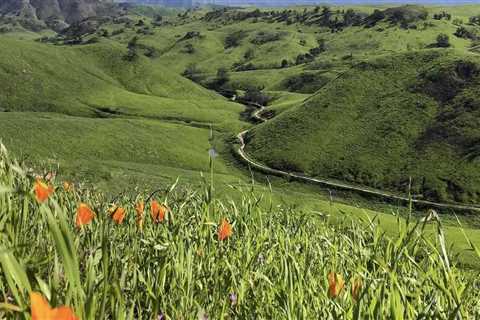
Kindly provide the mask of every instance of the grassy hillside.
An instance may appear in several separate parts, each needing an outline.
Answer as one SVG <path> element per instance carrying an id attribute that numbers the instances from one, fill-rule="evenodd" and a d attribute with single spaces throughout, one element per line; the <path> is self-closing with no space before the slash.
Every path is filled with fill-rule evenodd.
<path id="1" fill-rule="evenodd" d="M 457 51 L 435 50 L 385 56 L 360 63 L 336 80 L 331 82 L 301 105 L 254 129 L 248 149 L 260 160 L 272 166 L 297 171 L 303 171 L 315 176 L 331 177 L 379 188 L 407 191 L 409 176 L 413 179 L 413 192 L 435 200 L 479 203 L 480 197 L 480 163 L 478 159 L 478 94 L 480 59 L 474 55 L 463 54 Z"/>
<path id="2" fill-rule="evenodd" d="M 476 273 L 458 269 L 446 246 L 441 225 L 434 214 L 428 224 L 397 223 L 398 238 L 388 238 L 373 222 L 366 226 L 351 223 L 349 218 L 334 224 L 327 216 L 311 211 L 301 212 L 286 206 L 261 207 L 262 195 L 240 190 L 241 200 L 237 202 L 209 197 L 209 186 L 197 190 L 175 186 L 153 193 L 132 191 L 112 199 L 91 190 L 74 187 L 63 188 L 56 183 L 42 187 L 19 165 L 10 159 L 2 146 L 0 153 L 0 235 L 0 294 L 8 299 L 0 307 L 0 317 L 27 319 L 40 307 L 33 297 L 41 296 L 53 307 L 64 305 L 80 319 L 117 318 L 132 319 L 161 317 L 173 319 L 180 315 L 192 318 L 248 318 L 253 314 L 261 318 L 303 318 L 335 316 L 356 319 L 372 318 L 475 317 L 479 315 Z M 150 214 L 154 204 L 157 200 L 166 211 L 160 220 L 154 220 Z M 424 230 L 431 227 L 436 230 L 432 238 Z M 146 209 L 135 209 L 142 200 Z"/>
<path id="3" fill-rule="evenodd" d="M 119 43 L 110 41 L 104 43 L 74 47 L 55 46 L 27 41 L 20 41 L 5 37 L 1 40 L 0 62 L 0 82 L 3 88 L 0 103 L 4 111 L 33 111 L 52 112 L 73 115 L 95 117 L 102 111 L 118 114 L 184 120 L 218 124 L 224 121 L 235 122 L 241 107 L 227 102 L 219 96 L 164 68 L 144 57 L 132 62 L 125 60 L 127 49 Z"/>
<path id="4" fill-rule="evenodd" d="M 68 176 L 80 178 L 106 185 L 127 179 L 133 181 L 152 180 L 158 182 L 170 181 L 179 176 L 198 181 L 199 171 L 205 171 L 208 160 L 208 150 L 214 145 L 221 143 L 224 135 L 232 135 L 244 125 L 238 119 L 243 107 L 229 102 L 224 98 L 174 73 L 145 57 L 140 57 L 134 61 L 126 61 L 127 47 L 114 41 L 82 46 L 54 46 L 5 36 L 1 38 L 0 63 L 0 80 L 2 93 L 0 97 L 0 121 L 3 127 L 0 137 L 8 147 L 33 164 L 44 161 L 60 164 L 62 172 Z M 230 176 L 229 181 L 236 180 L 235 169 L 228 169 L 218 161 L 217 172 Z M 139 158 L 139 150 L 149 150 L 147 158 Z M 210 141 L 210 126 L 212 126 L 217 142 Z"/>

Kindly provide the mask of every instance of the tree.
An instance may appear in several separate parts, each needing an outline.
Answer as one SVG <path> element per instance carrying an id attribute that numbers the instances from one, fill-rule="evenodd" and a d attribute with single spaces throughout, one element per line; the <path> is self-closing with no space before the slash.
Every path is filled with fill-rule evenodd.
<path id="1" fill-rule="evenodd" d="M 161 25 L 163 21 L 163 17 L 160 15 L 156 15 L 154 19 L 154 24 L 158 26 L 159 25 Z"/>
<path id="2" fill-rule="evenodd" d="M 443 33 L 442 33 L 438 35 L 436 39 L 437 42 L 436 43 L 437 47 L 444 48 L 450 47 L 450 43 L 449 36 Z"/>
<path id="3" fill-rule="evenodd" d="M 128 49 L 132 49 L 136 48 L 138 40 L 138 38 L 139 37 L 135 36 L 128 42 L 127 47 Z"/>
<path id="4" fill-rule="evenodd" d="M 289 64 L 287 60 L 285 59 L 284 58 L 281 62 L 281 68 L 285 68 L 288 67 Z"/>
<path id="5" fill-rule="evenodd" d="M 246 90 L 244 96 L 240 98 L 244 101 L 248 103 L 253 103 L 258 104 L 264 106 L 270 101 L 270 97 L 263 93 L 260 88 L 253 86 L 249 86 Z"/>
<path id="6" fill-rule="evenodd" d="M 322 6 L 322 13 L 321 24 L 324 26 L 328 26 L 330 23 L 330 19 L 332 15 L 332 11 L 331 10 L 328 6 L 324 6 L 323 8 Z"/>
<path id="7" fill-rule="evenodd" d="M 250 48 L 245 52 L 244 57 L 244 59 L 248 61 L 249 60 L 253 59 L 255 54 L 254 50 L 251 48 Z"/>
<path id="8" fill-rule="evenodd" d="M 185 77 L 197 83 L 203 80 L 203 76 L 201 71 L 200 71 L 195 63 L 190 63 L 192 64 L 189 64 L 182 74 Z"/>
<path id="9" fill-rule="evenodd" d="M 135 36 L 128 42 L 127 47 L 128 51 L 126 55 L 125 54 L 124 59 L 131 62 L 137 59 L 138 58 L 137 47 L 138 38 L 139 37 Z"/>
<path id="10" fill-rule="evenodd" d="M 226 68 L 219 68 L 217 71 L 216 81 L 218 86 L 221 86 L 228 82 L 230 80 L 228 72 Z"/>
<path id="11" fill-rule="evenodd" d="M 318 38 L 317 41 L 319 50 L 322 52 L 326 51 L 326 40 L 322 38 Z"/>
<path id="12" fill-rule="evenodd" d="M 183 52 L 189 54 L 193 54 L 195 52 L 195 48 L 194 47 L 191 43 L 187 43 L 187 45 L 186 43 L 182 51 Z"/>

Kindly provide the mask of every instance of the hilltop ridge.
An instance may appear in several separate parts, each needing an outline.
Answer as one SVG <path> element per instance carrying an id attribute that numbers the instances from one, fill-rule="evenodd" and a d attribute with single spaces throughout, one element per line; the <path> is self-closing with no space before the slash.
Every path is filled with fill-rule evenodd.
<path id="1" fill-rule="evenodd" d="M 33 29 L 40 29 L 46 26 L 53 27 L 59 25 L 64 26 L 71 23 L 77 22 L 89 17 L 102 15 L 107 13 L 114 5 L 113 1 L 109 0 L 5 0 L 0 3 L 0 17 L 19 21 L 23 25 Z"/>

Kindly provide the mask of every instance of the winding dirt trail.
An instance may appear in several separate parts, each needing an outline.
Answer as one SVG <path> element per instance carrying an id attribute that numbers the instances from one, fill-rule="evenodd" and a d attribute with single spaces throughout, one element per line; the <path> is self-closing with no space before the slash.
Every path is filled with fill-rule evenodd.
<path id="1" fill-rule="evenodd" d="M 356 192 L 360 194 L 382 198 L 387 200 L 400 202 L 405 204 L 412 203 L 422 207 L 425 207 L 441 209 L 450 209 L 460 211 L 480 212 L 480 207 L 459 204 L 445 203 L 439 203 L 425 200 L 415 199 L 410 199 L 407 197 L 376 189 L 357 186 L 346 183 L 325 179 L 320 179 L 306 176 L 301 174 L 284 171 L 272 168 L 255 160 L 245 152 L 246 147 L 245 138 L 251 129 L 240 132 L 237 136 L 241 146 L 236 150 L 241 159 L 251 167 L 264 173 L 285 177 L 292 180 L 302 181 L 307 183 L 320 185 L 326 187 Z M 266 108 L 263 106 L 256 104 L 248 104 L 256 108 L 252 113 L 251 117 L 263 123 L 269 121 L 261 115 Z"/>

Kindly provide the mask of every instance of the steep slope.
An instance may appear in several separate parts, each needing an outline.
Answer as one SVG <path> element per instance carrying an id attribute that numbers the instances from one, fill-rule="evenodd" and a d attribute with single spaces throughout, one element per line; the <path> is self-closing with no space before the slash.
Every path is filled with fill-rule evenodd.
<path id="1" fill-rule="evenodd" d="M 480 154 L 478 146 L 480 139 L 480 101 L 478 97 L 480 80 L 480 61 L 478 57 L 455 51 L 431 50 L 386 56 L 358 64 L 335 81 L 330 83 L 303 104 L 258 127 L 253 133 L 247 149 L 260 160 L 271 166 L 288 170 L 305 172 L 310 175 L 335 178 L 374 187 L 403 191 L 407 190 L 410 176 L 413 180 L 413 192 L 433 200 L 467 202 L 480 202 Z"/>
<path id="2" fill-rule="evenodd" d="M 88 17 L 96 16 L 106 14 L 111 14 L 114 5 L 112 0 L 2 0 L 0 4 L 0 17 L 1 15 L 17 18 L 21 24 L 27 28 L 35 30 L 43 27 L 45 23 L 50 26 L 54 25 L 58 25 L 59 21 L 70 23 L 77 22 Z"/>

